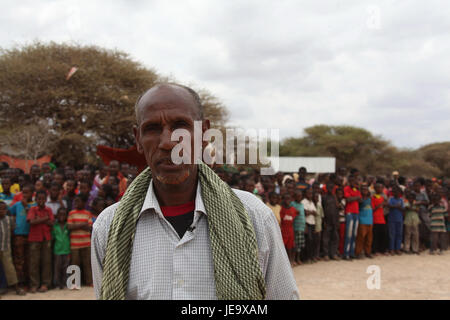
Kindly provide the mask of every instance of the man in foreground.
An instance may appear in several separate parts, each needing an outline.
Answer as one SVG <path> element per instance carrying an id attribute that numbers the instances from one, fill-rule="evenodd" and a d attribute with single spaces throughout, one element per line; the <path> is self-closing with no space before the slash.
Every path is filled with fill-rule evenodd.
<path id="1" fill-rule="evenodd" d="M 191 150 L 194 150 L 194 121 L 202 121 L 202 133 L 209 129 L 209 120 L 204 119 L 200 100 L 197 94 L 189 88 L 172 84 L 162 84 L 149 89 L 136 103 L 137 126 L 134 130 L 138 151 L 144 154 L 149 168 L 143 171 L 132 183 L 119 203 L 109 207 L 100 214 L 94 225 L 92 237 L 92 266 L 96 296 L 100 299 L 250 299 L 297 299 L 299 295 L 294 277 L 283 244 L 278 224 L 270 209 L 252 194 L 247 192 L 231 189 L 204 163 L 194 164 L 194 155 L 189 154 L 190 164 L 173 164 L 170 151 L 179 143 L 171 140 L 172 132 L 177 129 L 186 129 L 190 134 Z"/>

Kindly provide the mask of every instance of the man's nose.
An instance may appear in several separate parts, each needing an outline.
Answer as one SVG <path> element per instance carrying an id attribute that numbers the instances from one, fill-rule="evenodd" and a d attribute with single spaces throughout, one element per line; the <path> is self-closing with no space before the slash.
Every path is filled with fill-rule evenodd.
<path id="1" fill-rule="evenodd" d="M 168 150 L 172 150 L 173 148 L 177 143 L 177 141 L 171 141 L 172 132 L 169 127 L 164 127 L 160 136 L 159 148 L 161 149 Z"/>

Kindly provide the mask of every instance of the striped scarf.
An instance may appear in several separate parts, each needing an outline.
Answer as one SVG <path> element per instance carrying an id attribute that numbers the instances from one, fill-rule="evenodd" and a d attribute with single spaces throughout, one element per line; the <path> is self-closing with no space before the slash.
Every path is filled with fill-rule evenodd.
<path id="1" fill-rule="evenodd" d="M 258 251 L 255 232 L 249 217 L 242 203 L 228 185 L 224 182 L 204 163 L 199 163 L 198 168 L 198 178 L 201 185 L 202 198 L 206 208 L 214 268 L 214 272 L 217 298 L 223 300 L 253 300 L 264 299 L 266 294 L 265 283 L 258 261 Z M 101 300 L 124 300 L 126 296 L 132 250 L 138 217 L 145 199 L 152 176 L 148 167 L 131 183 L 120 202 L 110 227 L 106 253 L 103 266 L 103 274 L 101 290 Z"/>

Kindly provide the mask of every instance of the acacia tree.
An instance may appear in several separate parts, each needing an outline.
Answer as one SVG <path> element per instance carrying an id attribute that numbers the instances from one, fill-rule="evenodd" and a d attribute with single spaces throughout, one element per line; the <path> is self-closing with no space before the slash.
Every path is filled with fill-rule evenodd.
<path id="1" fill-rule="evenodd" d="M 335 157 L 337 166 L 353 166 L 366 172 L 383 170 L 380 164 L 393 161 L 393 155 L 396 151 L 389 142 L 377 136 L 364 129 L 350 126 L 339 126 L 317 125 L 304 129 L 305 135 L 300 138 L 289 138 L 284 140 L 280 146 L 280 155 L 301 156 L 330 156 Z"/>
<path id="2" fill-rule="evenodd" d="M 431 144 L 416 150 L 399 150 L 388 141 L 362 128 L 347 126 L 316 125 L 305 129 L 303 137 L 297 138 L 291 137 L 282 141 L 280 145 L 280 156 L 331 156 L 336 158 L 336 166 L 355 167 L 367 174 L 389 174 L 394 170 L 399 170 L 402 175 L 429 177 L 443 175 L 449 176 L 450 171 L 448 163 L 450 162 L 450 142 Z"/>
<path id="3" fill-rule="evenodd" d="M 166 80 L 154 70 L 148 69 L 130 58 L 128 54 L 120 51 L 103 49 L 98 47 L 37 42 L 31 45 L 10 49 L 1 49 L 0 54 L 0 126 L 15 132 L 36 126 L 43 120 L 54 135 L 47 153 L 51 153 L 56 161 L 77 165 L 95 158 L 96 145 L 101 144 L 119 148 L 128 148 L 135 144 L 131 126 L 135 123 L 134 105 L 139 95 L 156 83 Z M 201 90 L 200 96 L 204 105 L 206 116 L 213 116 L 213 122 L 223 126 L 227 118 L 227 112 L 224 106 L 206 90 Z M 68 78 L 68 73 L 74 66 L 77 70 Z M 4 137 L 2 143 L 7 143 Z"/>

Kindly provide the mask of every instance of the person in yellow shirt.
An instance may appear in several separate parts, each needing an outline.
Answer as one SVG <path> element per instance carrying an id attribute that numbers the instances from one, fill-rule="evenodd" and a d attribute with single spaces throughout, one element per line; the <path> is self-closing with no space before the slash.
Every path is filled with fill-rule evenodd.
<path id="1" fill-rule="evenodd" d="M 269 202 L 266 203 L 266 204 L 273 212 L 277 220 L 279 225 L 281 225 L 281 220 L 280 215 L 281 207 L 278 203 L 278 196 L 275 192 L 271 192 L 270 194 L 269 192 Z"/>

